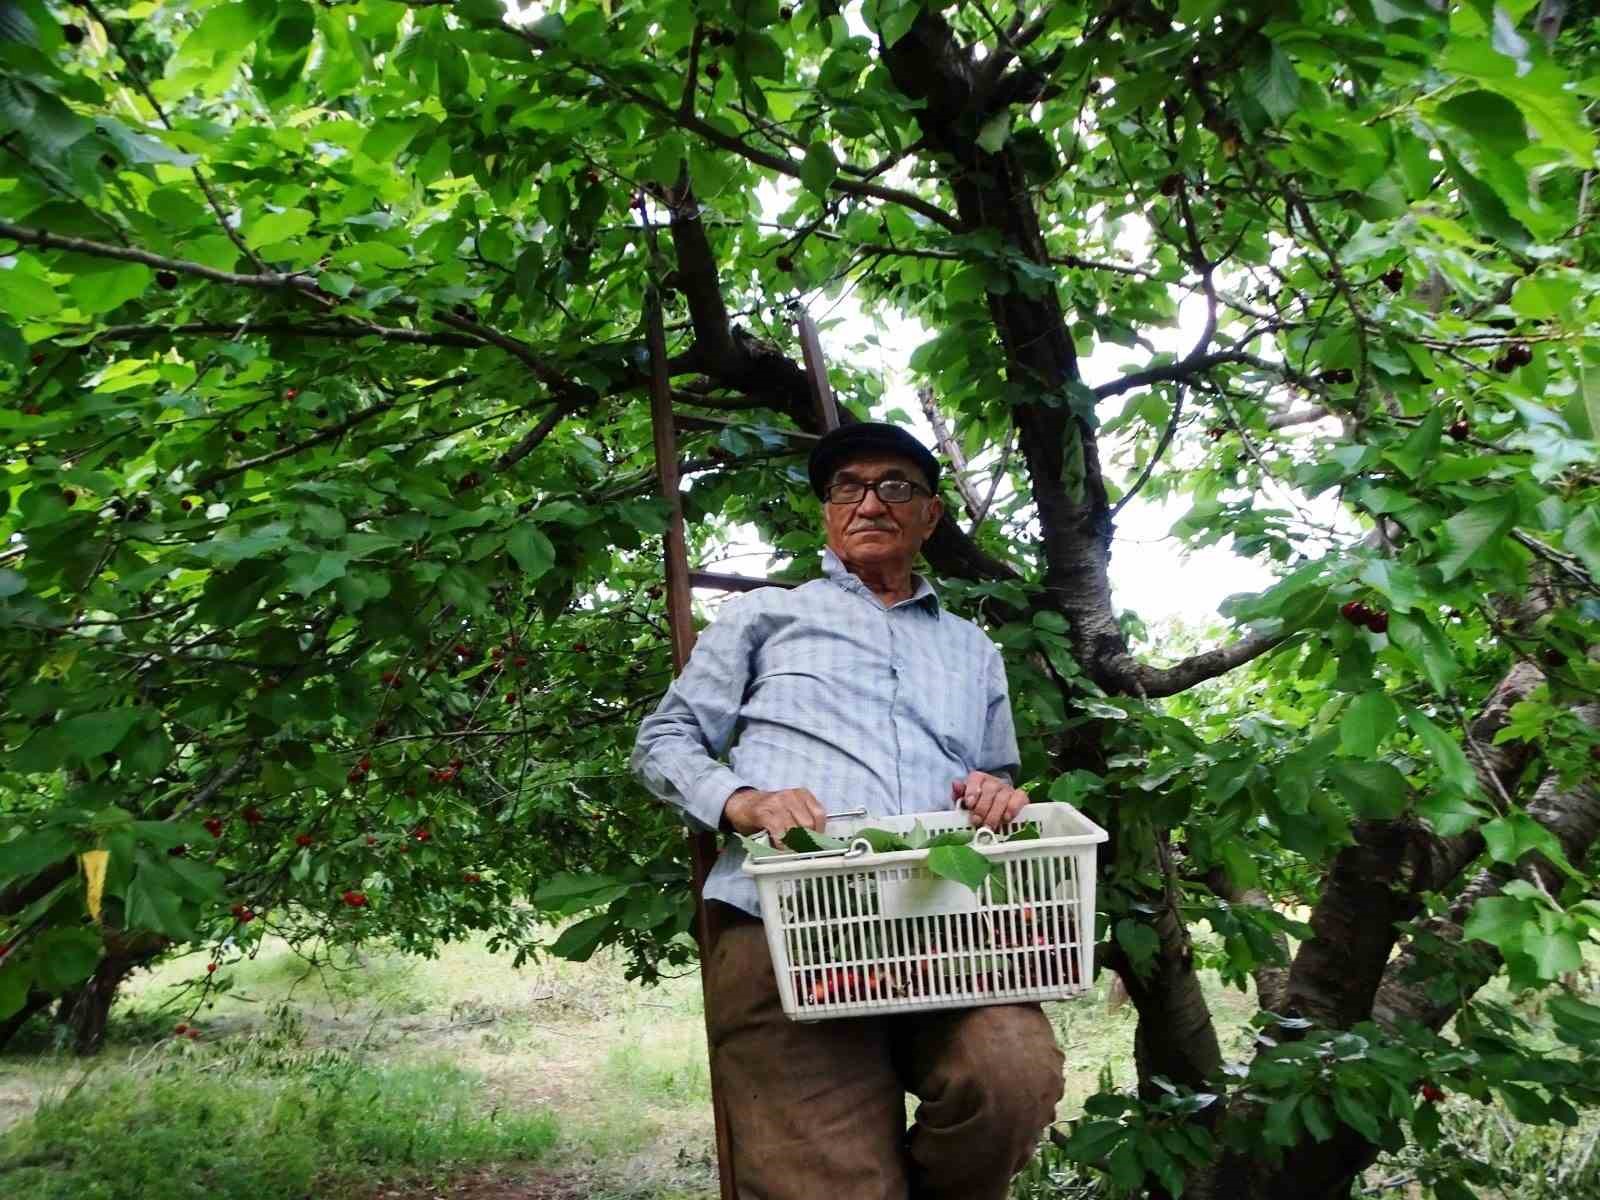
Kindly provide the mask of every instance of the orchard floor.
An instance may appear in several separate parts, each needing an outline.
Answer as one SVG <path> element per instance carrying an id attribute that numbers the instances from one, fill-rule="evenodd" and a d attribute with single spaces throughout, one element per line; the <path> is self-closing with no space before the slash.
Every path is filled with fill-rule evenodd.
<path id="1" fill-rule="evenodd" d="M 471 944 L 446 947 L 434 961 L 367 951 L 361 960 L 311 966 L 284 945 L 268 941 L 254 961 L 226 964 L 218 975 L 232 989 L 195 1014 L 175 1002 L 178 988 L 204 971 L 200 957 L 167 964 L 132 981 L 114 1014 L 111 1043 L 89 1070 L 78 1099 L 117 1081 L 164 1075 L 222 1073 L 289 1061 L 308 1069 L 353 1057 L 384 1070 L 442 1066 L 471 1080 L 471 1095 L 480 1115 L 493 1122 L 508 1113 L 551 1117 L 554 1138 L 535 1160 L 443 1161 L 336 1194 L 362 1200 L 568 1200 L 703 1200 L 717 1194 L 699 979 L 693 972 L 649 990 L 625 981 L 622 960 L 601 954 L 587 964 L 547 961 L 514 969 L 508 959 Z M 1070 1068 L 1060 1116 L 1074 1116 L 1105 1071 L 1120 1084 L 1132 1080 L 1132 1007 L 1109 1011 L 1102 995 L 1050 1008 Z M 40 1101 L 58 1100 L 86 1076 L 84 1064 L 35 1043 L 35 1052 L 0 1056 L 0 1145 L 7 1141 L 6 1127 L 26 1120 Z M 1243 1039 L 1251 998 L 1219 987 L 1212 990 L 1230 1038 Z M 195 1023 L 203 1032 L 198 1042 L 171 1036 L 176 1022 Z"/>
<path id="2" fill-rule="evenodd" d="M 204 977 L 204 957 L 173 962 L 133 980 L 115 1010 L 107 1049 L 89 1063 L 50 1050 L 45 1023 L 31 1028 L 32 1041 L 0 1056 L 0 1192 L 10 1200 L 716 1200 L 716 1184 L 699 982 L 694 971 L 649 990 L 626 981 L 621 959 L 601 954 L 585 965 L 550 960 L 517 968 L 478 945 L 452 945 L 431 961 L 378 952 L 313 965 L 270 939 L 253 960 L 228 962 L 216 975 L 229 989 L 195 1013 L 181 999 L 184 986 Z M 1600 1122 L 1587 1117 L 1579 1130 L 1540 1132 L 1513 1126 L 1502 1113 L 1450 1101 L 1461 1151 L 1503 1164 L 1520 1180 L 1542 1179 L 1550 1162 L 1588 1160 L 1550 1186 L 1531 1183 L 1478 1194 L 1508 1200 L 1600 1200 Z M 1108 1007 L 1103 987 L 1095 996 L 1047 1007 L 1069 1064 L 1059 1119 L 1073 1118 L 1101 1083 L 1132 1084 L 1132 1006 Z M 1252 998 L 1206 976 L 1207 990 L 1230 1059 L 1247 1058 Z M 1415 1164 L 1385 1162 L 1369 1173 L 1366 1195 L 1419 1198 Z M 1018 1197 L 1067 1196 L 1059 1187 L 1018 1185 Z M 200 1028 L 199 1040 L 173 1036 L 179 1022 Z"/>

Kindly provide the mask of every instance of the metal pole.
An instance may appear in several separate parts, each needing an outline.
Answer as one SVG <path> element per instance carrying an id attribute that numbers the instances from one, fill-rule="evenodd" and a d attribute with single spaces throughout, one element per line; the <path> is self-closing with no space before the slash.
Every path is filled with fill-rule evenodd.
<path id="1" fill-rule="evenodd" d="M 691 610 L 691 591 L 679 487 L 677 454 L 665 341 L 659 294 L 652 281 L 646 287 L 645 314 L 650 365 L 651 409 L 655 456 L 660 493 L 669 511 L 664 539 L 667 601 L 674 673 L 681 673 L 687 663 L 695 641 Z M 705 967 L 718 930 L 703 897 L 703 884 L 718 854 L 716 836 L 702 831 L 691 838 L 691 855 L 704 1006 L 708 1019 L 711 1007 L 706 991 Z M 738 1200 L 725 1100 L 713 1065 L 709 1070 L 721 1199 Z"/>

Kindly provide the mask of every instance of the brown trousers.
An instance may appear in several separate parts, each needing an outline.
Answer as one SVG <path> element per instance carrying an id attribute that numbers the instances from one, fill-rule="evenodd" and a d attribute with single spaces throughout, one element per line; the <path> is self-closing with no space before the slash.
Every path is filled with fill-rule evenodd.
<path id="1" fill-rule="evenodd" d="M 795 1023 L 784 1016 L 761 922 L 716 903 L 722 929 L 707 964 L 707 1005 L 713 1069 L 729 1116 L 739 1200 L 1004 1200 L 1011 1176 L 1027 1164 L 1062 1092 L 1064 1059 L 1039 1005 L 1002 1005 L 896 1016 Z M 913 1127 L 906 1129 L 905 1092 L 920 1097 Z"/>

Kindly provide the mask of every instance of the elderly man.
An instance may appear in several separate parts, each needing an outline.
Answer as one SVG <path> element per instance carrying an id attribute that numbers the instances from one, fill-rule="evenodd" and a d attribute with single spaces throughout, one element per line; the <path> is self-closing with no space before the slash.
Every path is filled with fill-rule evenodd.
<path id="1" fill-rule="evenodd" d="M 1010 782 L 1018 756 L 1001 655 L 976 625 L 943 610 L 932 588 L 911 567 L 942 515 L 936 458 L 897 426 L 860 422 L 825 435 L 810 455 L 809 477 L 824 506 L 827 539 L 822 578 L 791 590 L 761 589 L 731 603 L 702 635 L 685 670 L 639 732 L 631 765 L 646 786 L 700 827 L 780 838 L 796 826 L 821 830 L 829 813 L 863 807 L 871 814 L 915 813 L 963 805 L 974 822 L 997 828 L 1028 801 Z M 725 848 L 705 885 L 705 899 L 721 907 L 722 929 L 706 965 L 712 1062 L 728 1108 L 740 1196 L 752 1200 L 1003 1200 L 1011 1176 L 1027 1162 L 1062 1092 L 1062 1056 L 1038 1005 L 1004 1005 L 920 1014 L 798 1023 L 784 1019 L 753 883 L 739 871 L 742 851 Z M 906 1130 L 905 1092 L 920 1097 L 914 1126 Z"/>

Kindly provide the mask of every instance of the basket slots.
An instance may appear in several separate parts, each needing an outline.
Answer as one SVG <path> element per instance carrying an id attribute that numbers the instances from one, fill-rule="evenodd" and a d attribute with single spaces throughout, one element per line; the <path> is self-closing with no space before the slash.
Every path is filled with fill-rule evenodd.
<path id="1" fill-rule="evenodd" d="M 986 882 L 980 893 L 938 878 L 912 860 L 870 865 L 839 864 L 772 881 L 776 912 L 768 911 L 768 933 L 787 1013 L 801 1021 L 839 1016 L 1062 998 L 1084 991 L 1092 974 L 1082 929 L 1092 928 L 1093 846 L 1070 850 L 1035 848 L 1036 843 L 1019 843 L 1003 860 L 1003 889 Z M 930 903 L 909 913 L 904 899 L 920 886 Z M 902 860 L 919 857 L 902 853 L 877 857 Z M 952 905 L 951 889 L 967 901 Z"/>

